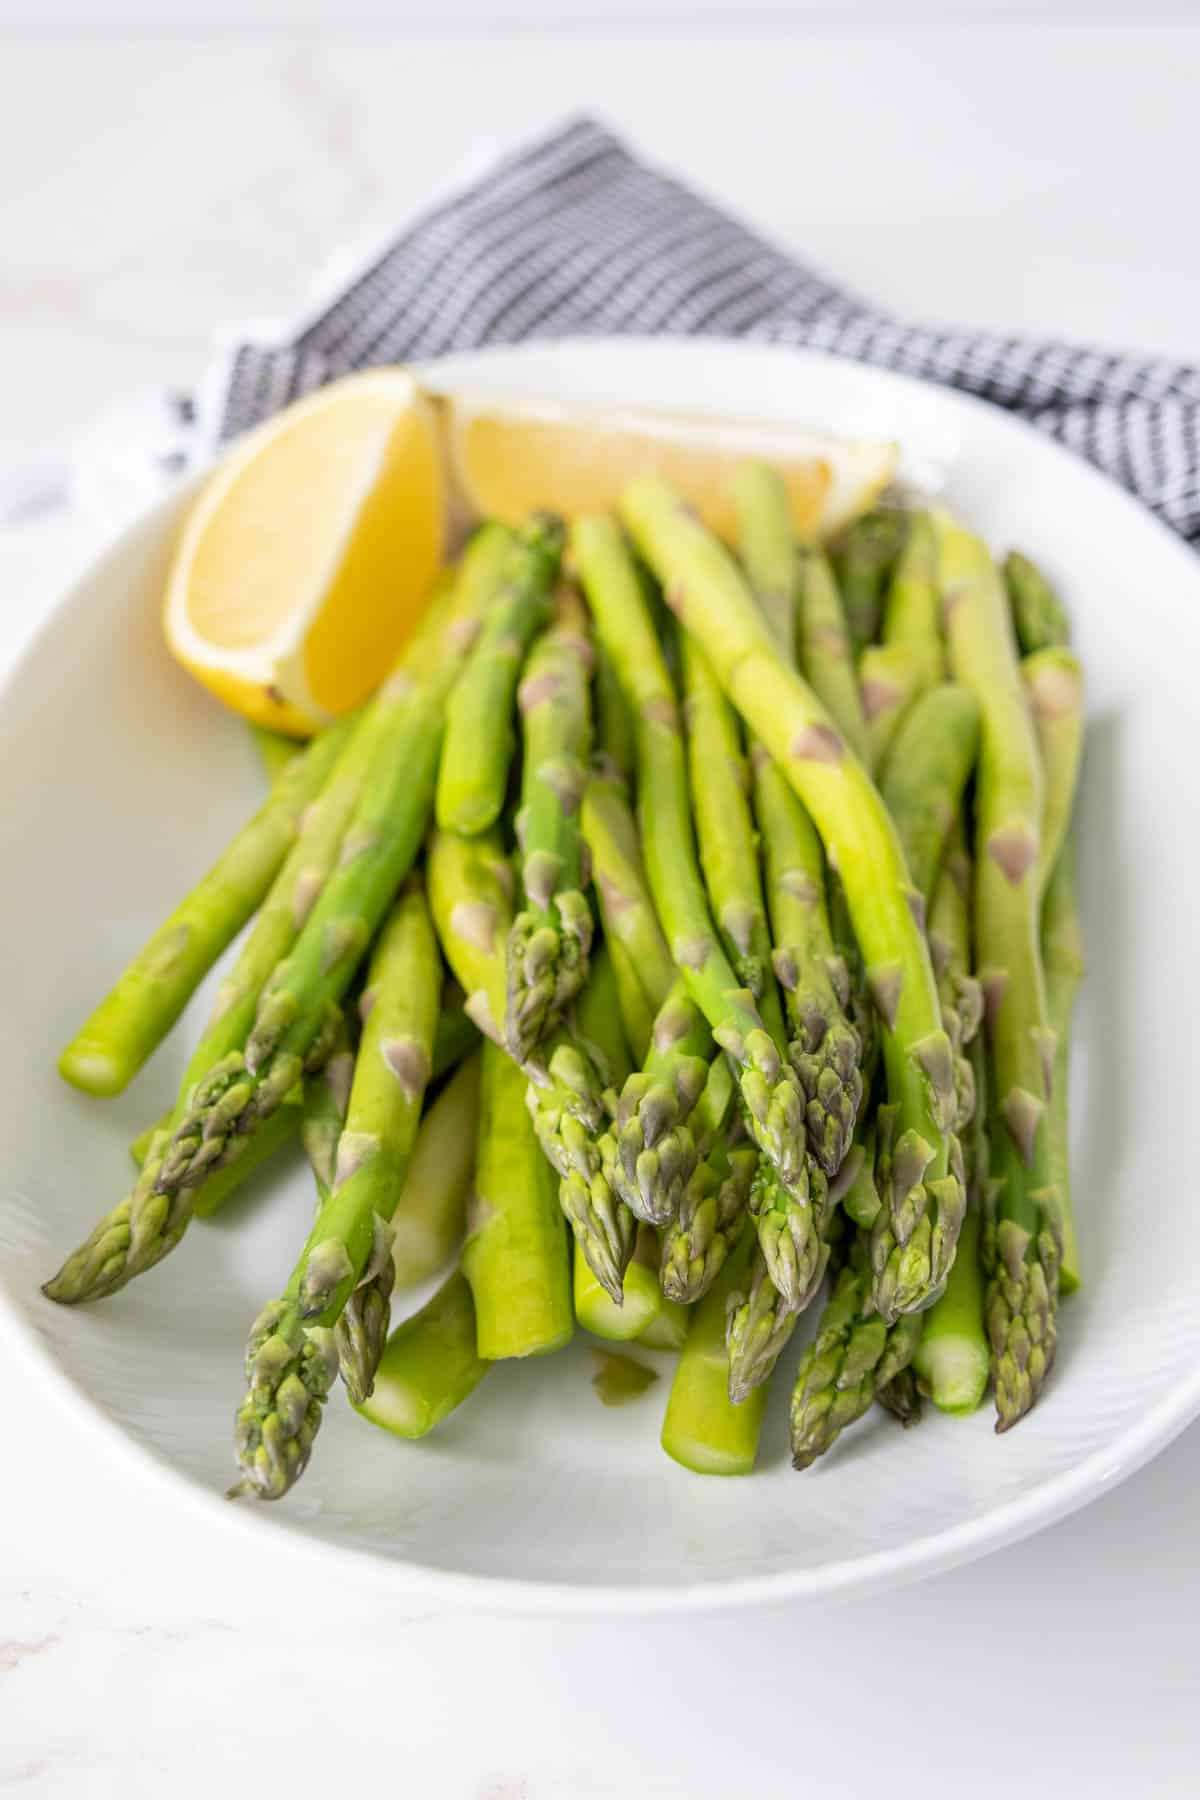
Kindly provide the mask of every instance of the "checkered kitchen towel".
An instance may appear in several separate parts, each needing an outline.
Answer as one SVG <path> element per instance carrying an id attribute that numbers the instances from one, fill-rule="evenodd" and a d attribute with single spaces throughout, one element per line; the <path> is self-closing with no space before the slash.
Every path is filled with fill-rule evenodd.
<path id="1" fill-rule="evenodd" d="M 228 439 L 325 381 L 372 364 L 425 359 L 487 345 L 582 334 L 653 334 L 735 336 L 823 350 L 954 386 L 1007 408 L 1085 456 L 1131 490 L 1183 536 L 1200 544 L 1200 370 L 1167 360 L 1111 354 L 1063 343 L 907 323 L 860 303 L 668 176 L 643 164 L 602 126 L 579 118 L 519 150 L 421 216 L 289 343 L 238 345 L 224 366 L 216 416 L 218 441 Z"/>

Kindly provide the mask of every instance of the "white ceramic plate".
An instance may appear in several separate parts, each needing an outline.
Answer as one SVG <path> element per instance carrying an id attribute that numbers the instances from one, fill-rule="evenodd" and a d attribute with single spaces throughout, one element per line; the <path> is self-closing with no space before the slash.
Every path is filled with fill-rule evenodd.
<path id="1" fill-rule="evenodd" d="M 1082 894 L 1092 973 L 1080 1008 L 1074 1082 L 1075 1188 L 1086 1284 L 1064 1310 L 1058 1368 L 1041 1406 L 1015 1433 L 996 1439 L 987 1411 L 964 1423 L 934 1417 L 906 1435 L 881 1414 L 853 1429 L 819 1468 L 800 1477 L 786 1462 L 788 1358 L 784 1358 L 754 1478 L 730 1483 L 688 1475 L 656 1443 L 669 1373 L 635 1405 L 607 1412 L 592 1395 L 587 1341 L 556 1358 L 502 1369 L 425 1444 L 401 1445 L 331 1403 L 308 1475 L 277 1507 L 224 1504 L 244 1332 L 262 1300 L 279 1290 L 310 1217 L 309 1181 L 294 1162 L 273 1172 L 212 1223 L 197 1223 L 175 1256 L 113 1300 L 70 1312 L 41 1299 L 37 1285 L 129 1184 L 128 1140 L 168 1102 L 207 995 L 120 1101 L 88 1101 L 57 1079 L 54 1055 L 119 967 L 255 804 L 262 783 L 246 734 L 169 661 L 156 616 L 179 500 L 146 518 L 74 589 L 12 677 L 0 706 L 0 942 L 5 946 L 0 1027 L 0 1092 L 11 1097 L 0 1145 L 0 1328 L 29 1377 L 56 1383 L 98 1451 L 127 1459 L 132 1506 L 189 1506 L 268 1547 L 298 1533 L 313 1557 L 370 1556 L 379 1582 L 483 1605 L 675 1608 L 817 1593 L 915 1577 L 1012 1541 L 1081 1505 L 1161 1449 L 1200 1409 L 1200 1267 L 1194 1249 L 1194 1173 L 1200 1162 L 1195 1018 L 1200 1017 L 1200 958 L 1195 954 L 1196 677 L 1200 661 L 1200 578 L 1194 557 L 1134 502 L 1082 463 L 994 409 L 939 389 L 811 354 L 721 343 L 616 341 L 511 349 L 439 366 L 439 379 L 578 398 L 766 416 L 898 437 L 921 472 L 942 471 L 949 500 L 1001 548 L 1016 541 L 1043 561 L 1069 598 L 1090 683 L 1090 725 L 1082 804 Z"/>

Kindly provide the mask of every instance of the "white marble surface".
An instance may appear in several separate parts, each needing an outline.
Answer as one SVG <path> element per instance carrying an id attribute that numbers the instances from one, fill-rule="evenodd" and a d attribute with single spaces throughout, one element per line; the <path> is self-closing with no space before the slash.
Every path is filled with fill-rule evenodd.
<path id="1" fill-rule="evenodd" d="M 1200 246 L 1185 222 L 1200 26 L 842 27 L 828 22 L 805 32 L 682 38 L 574 36 L 148 45 L 0 44 L 0 473 L 38 452 L 52 463 L 93 417 L 149 383 L 191 380 L 223 321 L 284 313 L 328 249 L 403 212 L 484 136 L 508 136 L 576 106 L 600 110 L 653 151 L 858 288 L 907 310 L 1200 356 Z M 47 1396 L 5 1383 L 5 1480 L 0 1485 L 0 1788 L 36 1797 L 185 1794 L 297 1776 L 321 1792 L 359 1772 L 439 1800 L 591 1800 L 593 1796 L 717 1796 L 756 1778 L 758 1792 L 938 1794 L 967 1783 L 974 1794 L 1195 1794 L 1200 1427 L 1088 1513 L 968 1570 L 873 1600 L 675 1622 L 502 1620 L 379 1605 L 366 1575 L 335 1589 L 280 1553 L 264 1565 L 166 1512 L 148 1514 L 103 1458 L 85 1463 Z M 0 666 L 101 528 L 50 515 L 0 539 Z"/>

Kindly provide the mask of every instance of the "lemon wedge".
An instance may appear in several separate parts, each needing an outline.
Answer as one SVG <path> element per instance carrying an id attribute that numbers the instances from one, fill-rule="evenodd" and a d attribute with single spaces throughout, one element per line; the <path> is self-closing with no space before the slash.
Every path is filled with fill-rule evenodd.
<path id="1" fill-rule="evenodd" d="M 170 651 L 211 691 L 246 718 L 280 731 L 303 736 L 355 705 L 376 686 L 412 630 L 442 559 L 447 509 L 435 411 L 410 374 L 400 369 L 378 369 L 337 382 L 286 410 L 243 439 L 211 475 L 186 520 L 169 575 L 163 622 Z"/>
<path id="2" fill-rule="evenodd" d="M 787 486 L 798 532 L 826 537 L 869 508 L 895 474 L 899 448 L 888 441 L 839 438 L 803 427 L 643 410 L 595 409 L 461 392 L 440 397 L 451 484 L 470 515 L 516 522 L 538 506 L 569 516 L 613 508 L 630 479 L 645 472 L 660 473 L 682 492 L 711 528 L 729 538 L 736 528 L 728 487 L 732 465 L 747 457 L 763 458 L 778 468 Z"/>

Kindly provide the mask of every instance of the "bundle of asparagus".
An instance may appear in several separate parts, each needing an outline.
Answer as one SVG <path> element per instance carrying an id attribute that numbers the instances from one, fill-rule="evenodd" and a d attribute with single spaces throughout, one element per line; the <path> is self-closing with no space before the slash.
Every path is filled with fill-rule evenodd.
<path id="1" fill-rule="evenodd" d="M 660 478 L 635 479 L 615 516 L 483 525 L 431 600 L 422 627 L 373 701 L 303 749 L 262 742 L 275 785 L 265 805 L 120 978 L 60 1060 L 64 1076 L 94 1094 L 123 1089 L 243 924 L 255 916 L 169 1114 L 138 1141 L 136 1182 L 44 1289 L 63 1304 L 109 1296 L 160 1260 L 285 1140 L 299 1132 L 315 1174 L 317 1213 L 288 1284 L 251 1325 L 235 1431 L 240 1491 L 279 1498 L 305 1470 L 338 1372 L 360 1414 L 398 1436 L 421 1437 L 464 1401 L 496 1362 L 557 1350 L 580 1324 L 598 1337 L 679 1352 L 662 1431 L 667 1453 L 697 1472 L 742 1473 L 754 1466 L 768 1383 L 803 1314 L 830 1288 L 796 1372 L 790 1423 L 795 1467 L 806 1468 L 876 1402 L 911 1424 L 927 1398 L 946 1413 L 973 1412 L 992 1383 L 999 1431 L 1014 1425 L 1037 1400 L 1055 1357 L 1058 1299 L 1079 1281 L 1067 1166 L 1066 1055 L 1080 959 L 1070 823 L 1082 742 L 1082 681 L 1059 600 L 1033 563 L 1015 553 L 999 572 L 985 546 L 947 513 L 888 509 L 857 521 L 832 548 L 796 541 L 783 481 L 757 463 L 733 476 L 736 546 L 716 540 Z M 434 1296 L 389 1334 L 392 1295 L 454 1264 Z"/>

